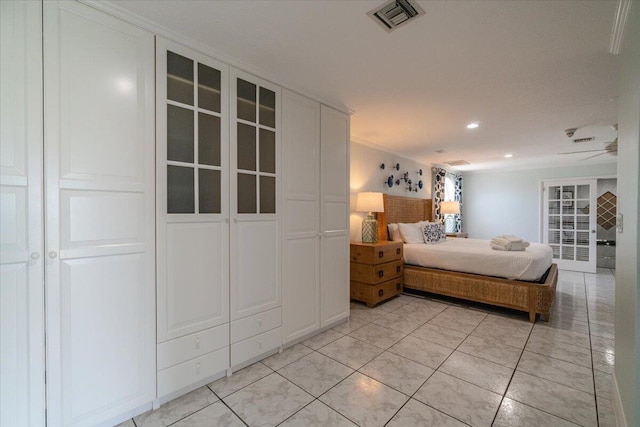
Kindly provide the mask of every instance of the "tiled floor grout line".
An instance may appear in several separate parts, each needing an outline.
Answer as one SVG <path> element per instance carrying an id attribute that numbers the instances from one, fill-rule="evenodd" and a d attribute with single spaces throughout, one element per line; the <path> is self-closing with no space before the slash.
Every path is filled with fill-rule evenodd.
<path id="1" fill-rule="evenodd" d="M 530 330 L 526 340 L 523 347 L 520 352 L 518 359 L 512 373 L 501 397 L 499 405 L 497 410 L 492 420 L 491 425 L 495 423 L 497 417 L 500 411 L 500 409 L 508 391 L 521 359 L 523 355 L 527 344 L 535 327 L 535 322 Z"/>
<path id="2" fill-rule="evenodd" d="M 583 273 L 583 281 L 585 297 L 586 304 L 587 320 L 587 326 L 589 341 L 589 348 L 591 364 L 591 372 L 593 384 L 595 406 L 596 418 L 596 425 L 600 425 L 597 394 L 595 375 L 595 366 L 593 360 L 593 350 L 591 334 L 591 323 L 589 313 L 589 298 L 587 290 L 585 273 Z"/>

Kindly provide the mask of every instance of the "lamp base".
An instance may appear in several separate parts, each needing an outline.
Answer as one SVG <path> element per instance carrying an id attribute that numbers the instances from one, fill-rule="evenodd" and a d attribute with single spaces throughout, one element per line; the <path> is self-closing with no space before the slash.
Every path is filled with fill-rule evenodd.
<path id="1" fill-rule="evenodd" d="M 378 226 L 377 221 L 371 213 L 369 213 L 366 218 L 362 222 L 362 243 L 376 243 L 378 240 Z"/>

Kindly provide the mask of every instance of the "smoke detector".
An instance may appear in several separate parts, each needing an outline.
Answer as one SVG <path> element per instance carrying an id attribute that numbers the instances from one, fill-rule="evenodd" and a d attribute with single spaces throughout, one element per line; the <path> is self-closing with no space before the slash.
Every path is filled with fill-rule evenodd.
<path id="1" fill-rule="evenodd" d="M 424 10 L 414 1 L 406 0 L 392 0 L 379 7 L 367 13 L 369 16 L 388 32 L 390 32 L 414 19 L 425 14 Z"/>

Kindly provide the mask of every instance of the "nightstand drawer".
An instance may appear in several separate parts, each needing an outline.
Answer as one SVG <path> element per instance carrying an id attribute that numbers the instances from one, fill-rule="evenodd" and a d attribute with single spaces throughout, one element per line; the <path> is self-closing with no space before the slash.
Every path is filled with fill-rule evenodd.
<path id="1" fill-rule="evenodd" d="M 372 244 L 352 244 L 350 247 L 350 260 L 353 262 L 368 264 L 379 264 L 402 259 L 403 242 L 391 242 L 385 241 Z"/>
<path id="2" fill-rule="evenodd" d="M 375 285 L 371 285 L 354 281 L 351 281 L 350 286 L 350 297 L 353 299 L 366 302 L 368 306 L 373 306 L 385 300 L 400 294 L 403 289 L 403 276 L 395 279 Z"/>
<path id="3" fill-rule="evenodd" d="M 377 284 L 399 277 L 403 277 L 403 260 L 401 259 L 396 261 L 375 265 L 362 264 L 353 262 L 351 263 L 350 276 L 351 280 L 369 284 Z"/>

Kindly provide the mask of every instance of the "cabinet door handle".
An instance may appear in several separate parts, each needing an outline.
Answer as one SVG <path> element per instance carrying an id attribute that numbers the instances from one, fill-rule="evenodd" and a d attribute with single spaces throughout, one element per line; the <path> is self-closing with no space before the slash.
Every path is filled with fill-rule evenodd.
<path id="1" fill-rule="evenodd" d="M 40 257 L 40 253 L 38 252 L 34 252 L 30 254 L 31 259 L 34 260 L 38 260 Z"/>
<path id="2" fill-rule="evenodd" d="M 53 259 L 57 258 L 58 255 L 56 251 L 50 251 L 48 255 L 49 257 L 49 258 Z"/>
<path id="3" fill-rule="evenodd" d="M 401 267 L 399 266 L 396 267 L 396 271 L 398 274 L 401 270 Z"/>
<path id="4" fill-rule="evenodd" d="M 401 252 L 401 249 L 399 248 L 396 249 L 396 253 L 398 256 Z"/>
<path id="5" fill-rule="evenodd" d="M 384 292 L 381 288 L 378 292 L 378 296 L 381 297 L 383 296 Z"/>
<path id="6" fill-rule="evenodd" d="M 378 272 L 378 277 L 381 278 L 384 276 L 384 270 L 383 272 L 382 270 Z"/>
<path id="7" fill-rule="evenodd" d="M 381 258 L 385 257 L 384 256 L 384 252 L 383 251 L 379 251 L 378 253 L 378 257 Z"/>
<path id="8" fill-rule="evenodd" d="M 401 284 L 399 283 L 396 284 L 396 289 L 399 290 L 401 289 Z"/>

